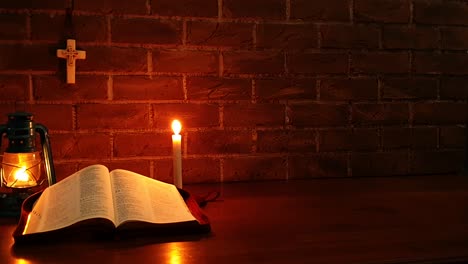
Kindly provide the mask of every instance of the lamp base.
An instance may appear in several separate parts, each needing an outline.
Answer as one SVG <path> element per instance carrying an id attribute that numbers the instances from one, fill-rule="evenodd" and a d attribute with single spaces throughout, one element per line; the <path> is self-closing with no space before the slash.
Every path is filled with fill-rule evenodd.
<path id="1" fill-rule="evenodd" d="M 29 195 L 29 193 L 0 193 L 0 217 L 14 217 L 19 218 L 21 213 L 21 207 L 23 202 Z"/>

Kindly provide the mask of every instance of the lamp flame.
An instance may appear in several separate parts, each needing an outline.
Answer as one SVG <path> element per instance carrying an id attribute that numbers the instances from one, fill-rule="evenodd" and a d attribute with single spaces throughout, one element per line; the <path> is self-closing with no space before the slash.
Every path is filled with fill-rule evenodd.
<path id="1" fill-rule="evenodd" d="M 24 166 L 15 171 L 14 176 L 15 180 L 22 182 L 28 182 L 30 180 L 30 176 L 29 175 L 26 171 L 26 167 Z"/>
<path id="2" fill-rule="evenodd" d="M 2 182 L 6 187 L 13 188 L 28 188 L 36 186 L 40 184 L 41 176 L 41 164 L 42 162 L 40 152 L 15 153 L 3 152 L 2 169 Z"/>
<path id="3" fill-rule="evenodd" d="M 175 135 L 179 135 L 180 131 L 181 131 L 181 127 L 182 127 L 180 122 L 177 120 L 175 120 L 173 121 L 171 126 L 173 130 Z"/>

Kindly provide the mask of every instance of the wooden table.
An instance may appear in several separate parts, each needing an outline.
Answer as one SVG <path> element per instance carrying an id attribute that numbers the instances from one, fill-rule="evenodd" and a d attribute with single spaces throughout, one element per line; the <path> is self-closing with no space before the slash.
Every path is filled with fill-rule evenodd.
<path id="1" fill-rule="evenodd" d="M 251 263 L 468 263 L 468 177 L 449 175 L 429 176 L 431 177 L 334 179 L 299 181 L 218 184 L 185 186 L 188 191 L 201 194 L 218 189 L 222 194 L 220 200 L 208 204 L 204 211 L 211 219 L 213 232 L 204 236 L 183 236 L 159 238 L 137 238 L 115 241 L 92 241 L 44 244 L 18 248 L 13 246 L 11 234 L 16 224 L 16 220 L 0 219 L 0 263 L 28 264 L 33 263 Z"/>

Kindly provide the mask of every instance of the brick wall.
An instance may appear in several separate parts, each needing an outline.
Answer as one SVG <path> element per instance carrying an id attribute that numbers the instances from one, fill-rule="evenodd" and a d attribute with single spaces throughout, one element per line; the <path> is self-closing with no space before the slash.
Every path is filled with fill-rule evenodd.
<path id="1" fill-rule="evenodd" d="M 84 166 L 101 162 L 111 168 L 125 168 L 162 180 L 171 181 L 171 140 L 170 121 L 176 117 L 182 121 L 184 182 L 198 182 L 362 176 L 379 176 L 460 172 L 466 163 L 468 104 L 468 2 L 452 0 L 172 0 L 79 0 L 74 3 L 72 27 L 66 17 L 67 1 L 0 1 L 0 114 L 25 110 L 34 113 L 37 121 L 49 126 L 58 177 L 63 177 Z M 87 52 L 87 59 L 77 61 L 77 85 L 65 85 L 65 61 L 55 57 L 56 49 L 65 47 L 66 36 L 75 34 L 78 48 Z"/>

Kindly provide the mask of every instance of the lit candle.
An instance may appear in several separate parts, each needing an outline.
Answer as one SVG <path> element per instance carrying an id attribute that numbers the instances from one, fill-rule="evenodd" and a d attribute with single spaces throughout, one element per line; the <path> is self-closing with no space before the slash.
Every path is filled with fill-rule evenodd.
<path id="1" fill-rule="evenodd" d="M 172 123 L 172 128 L 174 132 L 174 135 L 172 135 L 173 151 L 173 169 L 174 185 L 178 188 L 182 188 L 182 170 L 181 149 L 181 135 L 179 134 L 181 130 L 181 124 L 178 120 L 174 120 Z"/>

